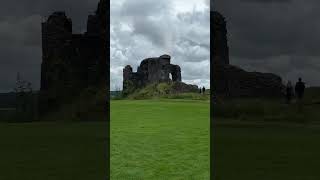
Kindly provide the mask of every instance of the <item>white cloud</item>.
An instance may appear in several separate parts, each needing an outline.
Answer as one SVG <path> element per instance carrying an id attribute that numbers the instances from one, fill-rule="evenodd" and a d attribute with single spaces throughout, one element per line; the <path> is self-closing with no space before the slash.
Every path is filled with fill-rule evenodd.
<path id="1" fill-rule="evenodd" d="M 140 62 L 144 59 L 150 57 L 156 57 L 165 54 L 170 54 L 172 58 L 172 63 L 180 65 L 182 69 L 182 80 L 186 82 L 209 88 L 210 77 L 209 62 L 210 54 L 209 50 L 210 44 L 210 31 L 209 8 L 206 0 L 190 0 L 186 1 L 178 0 L 163 0 L 159 1 L 149 0 L 141 0 L 137 1 L 127 0 L 111 0 L 111 33 L 110 37 L 111 43 L 111 90 L 122 88 L 122 70 L 125 65 L 131 65 L 135 71 Z"/>

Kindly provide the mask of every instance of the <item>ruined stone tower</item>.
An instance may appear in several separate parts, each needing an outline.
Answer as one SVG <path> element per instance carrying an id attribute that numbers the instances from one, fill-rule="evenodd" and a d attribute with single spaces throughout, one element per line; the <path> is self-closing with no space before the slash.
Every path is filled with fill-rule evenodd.
<path id="1" fill-rule="evenodd" d="M 225 18 L 219 13 L 215 11 L 211 12 L 211 18 L 214 18 L 213 23 L 211 23 L 211 32 L 213 32 L 211 37 L 213 37 L 213 46 L 211 46 L 212 51 L 211 52 L 211 56 L 212 60 L 210 64 L 211 64 L 211 74 L 214 76 L 211 80 L 212 84 L 211 88 L 215 93 L 220 94 L 228 94 L 228 84 L 227 75 L 225 71 L 224 70 L 224 66 L 229 65 L 229 50 L 227 38 L 227 31 Z"/>
<path id="2" fill-rule="evenodd" d="M 141 62 L 139 67 L 137 68 L 137 72 L 133 72 L 132 67 L 128 64 L 123 70 L 123 93 L 130 93 L 137 89 L 143 88 L 145 86 L 149 84 L 154 84 L 164 82 L 176 82 L 175 84 L 179 86 L 180 91 L 198 91 L 197 86 L 192 85 L 188 85 L 181 82 L 182 78 L 181 77 L 181 69 L 179 65 L 175 65 L 170 63 L 171 57 L 168 55 L 161 55 L 163 56 L 153 58 L 149 58 L 145 59 Z"/>
<path id="3" fill-rule="evenodd" d="M 106 82 L 108 69 L 107 70 L 106 33 L 106 0 L 101 0 L 94 15 L 88 15 L 87 30 L 84 34 L 73 34 L 72 29 L 72 20 L 66 16 L 65 12 L 53 12 L 46 21 L 42 23 L 42 55 L 41 76 L 40 99 L 40 112 L 45 113 L 48 109 L 52 109 L 57 107 L 65 100 L 74 96 L 87 87 L 98 86 Z"/>
<path id="4" fill-rule="evenodd" d="M 227 31 L 225 18 L 219 13 L 215 11 L 213 11 L 213 14 L 212 14 L 214 18 L 213 25 L 213 35 L 214 33 L 213 49 L 214 53 L 213 54 L 214 62 L 212 63 L 225 64 L 229 64 L 229 50 L 227 36 Z"/>
<path id="5" fill-rule="evenodd" d="M 214 22 L 211 22 L 211 44 L 214 44 L 211 47 L 211 86 L 212 92 L 216 95 L 226 96 L 233 97 L 273 97 L 282 95 L 283 88 L 282 79 L 278 76 L 274 74 L 268 73 L 252 72 L 248 72 L 238 67 L 229 64 L 229 50 L 227 38 L 227 25 L 224 17 L 218 12 L 213 11 L 211 14 L 211 20 Z"/>

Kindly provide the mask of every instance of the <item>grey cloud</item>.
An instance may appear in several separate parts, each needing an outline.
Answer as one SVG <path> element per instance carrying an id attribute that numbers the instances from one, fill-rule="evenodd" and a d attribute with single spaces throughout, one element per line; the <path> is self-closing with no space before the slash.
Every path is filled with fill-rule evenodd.
<path id="1" fill-rule="evenodd" d="M 167 23 L 163 23 L 155 22 L 149 19 L 135 19 L 133 25 L 134 23 L 134 33 L 137 35 L 141 35 L 146 37 L 152 42 L 157 45 L 162 46 L 167 46 L 165 45 L 170 42 L 167 41 L 171 41 L 168 39 L 169 32 L 170 34 L 169 26 Z M 166 30 L 168 33 L 164 33 Z"/>
<path id="2" fill-rule="evenodd" d="M 7 46 L 9 44 L 22 44 L 26 46 L 41 46 L 41 32 L 40 25 L 41 19 L 40 15 L 32 15 L 27 17 L 21 18 L 8 18 L 2 21 L 0 21 L 0 39 L 2 43 L 3 46 Z"/>
<path id="3" fill-rule="evenodd" d="M 97 6 L 98 0 L 31 0 L 33 1 L 25 0 L 12 0 L 6 2 L 5 5 L 0 7 L 0 17 L 16 17 L 20 18 L 27 17 L 33 15 L 40 15 L 43 17 L 47 16 L 55 11 L 66 11 L 69 16 L 74 20 L 74 24 L 77 30 L 85 28 L 86 19 L 87 15 L 94 12 Z"/>
<path id="4" fill-rule="evenodd" d="M 123 3 L 121 10 L 121 15 L 124 16 L 130 16 L 135 18 L 139 18 L 147 16 L 155 16 L 168 13 L 169 12 L 171 8 L 171 4 L 172 4 L 170 0 L 163 0 L 155 2 L 154 0 L 141 0 L 137 1 L 127 0 Z"/>
<path id="5" fill-rule="evenodd" d="M 23 0 L 12 0 L 6 2 L 4 6 L 0 6 L 0 73 L 0 91 L 9 91 L 13 89 L 15 85 L 15 80 L 17 72 L 20 72 L 24 79 L 31 81 L 35 89 L 39 89 L 40 76 L 41 54 L 41 22 L 54 11 L 66 11 L 66 14 L 73 19 L 73 27 L 75 32 L 82 32 L 86 27 L 86 22 L 87 16 L 95 11 L 99 0 L 35 0 L 31 1 Z"/>

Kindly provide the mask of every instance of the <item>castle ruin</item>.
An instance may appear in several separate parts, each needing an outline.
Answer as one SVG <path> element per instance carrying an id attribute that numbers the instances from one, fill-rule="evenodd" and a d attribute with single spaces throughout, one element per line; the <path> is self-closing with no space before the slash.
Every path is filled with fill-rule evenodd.
<path id="1" fill-rule="evenodd" d="M 132 67 L 128 64 L 123 70 L 123 93 L 127 94 L 131 93 L 137 89 L 140 89 L 144 87 L 149 84 L 152 84 L 164 82 L 168 83 L 169 82 L 175 82 L 175 86 L 179 92 L 188 92 L 197 91 L 198 87 L 194 85 L 189 85 L 182 82 L 181 73 L 181 69 L 179 65 L 170 64 L 171 58 L 169 55 L 163 55 L 159 57 L 157 57 L 144 59 L 141 63 L 139 67 L 137 68 L 137 72 L 133 72 Z"/>
<path id="2" fill-rule="evenodd" d="M 211 31 L 213 39 L 212 43 L 213 45 L 211 49 L 211 71 L 212 75 L 211 82 L 211 86 L 212 92 L 216 95 L 226 96 L 231 97 L 280 97 L 283 93 L 283 86 L 281 77 L 271 73 L 252 72 L 248 72 L 240 68 L 233 65 L 229 64 L 229 52 L 227 36 L 227 28 L 225 18 L 218 12 L 214 11 L 210 13 L 212 18 Z"/>
<path id="3" fill-rule="evenodd" d="M 42 23 L 42 53 L 41 76 L 40 99 L 40 111 L 45 112 L 49 109 L 55 108 L 62 104 L 65 100 L 76 95 L 82 90 L 88 87 L 96 87 L 102 84 L 107 84 L 108 73 L 107 58 L 107 11 L 106 13 L 107 5 L 106 0 L 100 0 L 95 14 L 88 16 L 87 25 L 87 31 L 82 34 L 73 34 L 72 25 L 72 20 L 66 16 L 65 12 L 55 12 L 48 17 L 46 21 Z"/>

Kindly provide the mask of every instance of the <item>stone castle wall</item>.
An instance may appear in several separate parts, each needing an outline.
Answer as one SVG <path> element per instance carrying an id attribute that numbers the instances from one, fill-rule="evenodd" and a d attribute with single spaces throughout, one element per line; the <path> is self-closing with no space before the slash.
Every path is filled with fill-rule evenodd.
<path id="1" fill-rule="evenodd" d="M 42 23 L 42 53 L 43 53 L 41 69 L 41 80 L 40 95 L 41 112 L 45 112 L 49 109 L 57 107 L 66 99 L 75 95 L 85 88 L 93 86 L 97 86 L 103 82 L 106 83 L 107 68 L 106 55 L 106 7 L 107 5 L 105 0 L 100 0 L 96 13 L 88 16 L 87 27 L 87 31 L 82 34 L 73 34 L 72 27 L 72 20 L 66 16 L 65 12 L 53 12 L 46 21 Z"/>

